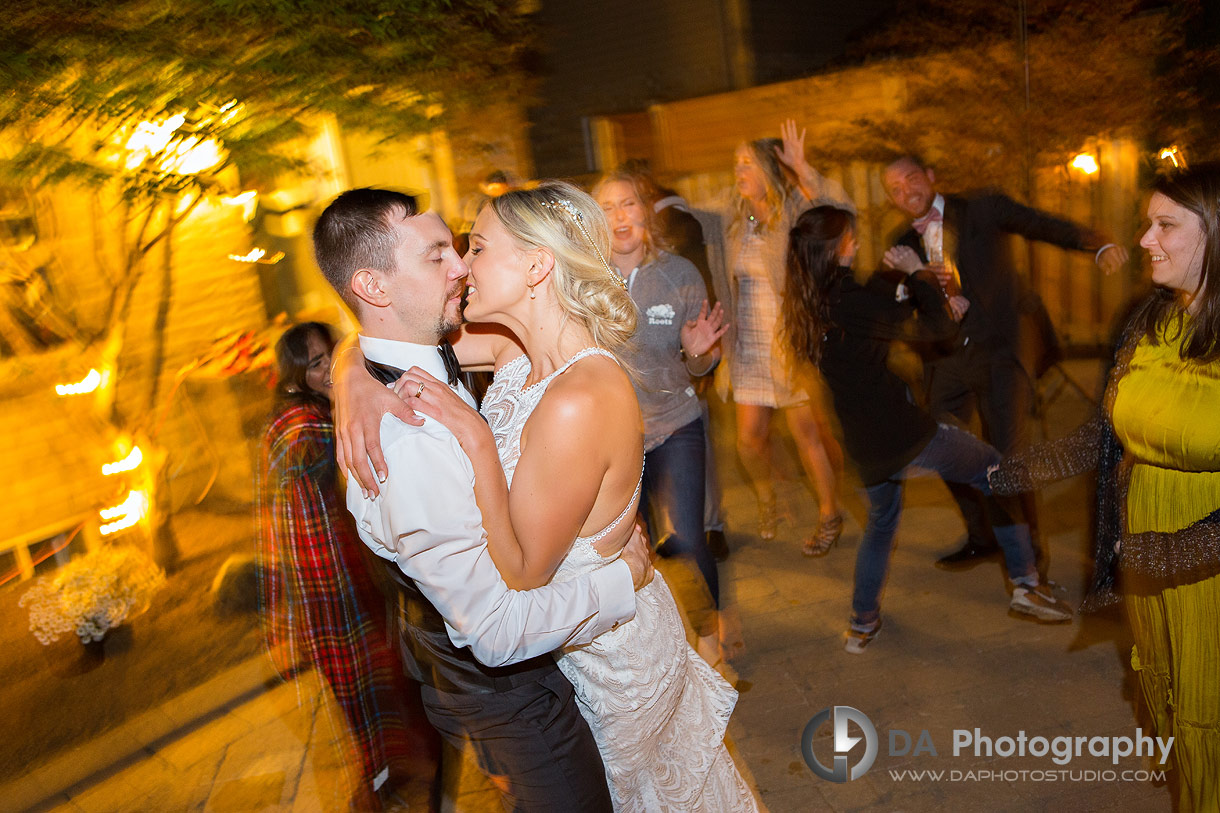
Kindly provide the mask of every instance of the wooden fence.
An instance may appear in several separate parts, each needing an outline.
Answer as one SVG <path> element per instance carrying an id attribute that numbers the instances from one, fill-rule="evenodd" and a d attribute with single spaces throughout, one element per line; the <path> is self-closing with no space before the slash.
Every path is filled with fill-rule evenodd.
<path id="1" fill-rule="evenodd" d="M 808 128 L 807 143 L 812 144 L 846 122 L 868 117 L 876 119 L 901 113 L 907 101 L 904 62 L 891 62 L 803 79 L 653 106 L 647 112 L 601 117 L 592 121 L 593 151 L 602 169 L 609 169 L 628 158 L 646 158 L 657 173 L 697 207 L 712 208 L 722 204 L 732 184 L 732 156 L 737 143 L 778 133 L 779 123 L 790 116 Z M 1080 351 L 1105 345 L 1115 316 L 1144 279 L 1137 260 L 1111 278 L 1103 276 L 1088 256 L 1039 244 L 1029 248 L 1021 238 L 1013 238 L 1013 257 L 1044 301 L 1065 345 Z M 1130 140 L 1097 140 L 1089 146 L 1100 168 L 1090 176 L 1062 165 L 1037 170 L 1033 185 L 1033 206 L 1103 231 L 1121 244 L 1134 247 L 1142 217 L 1139 181 L 1142 153 Z M 902 224 L 902 215 L 888 202 L 881 181 L 882 165 L 863 161 L 817 167 L 822 173 L 841 183 L 859 210 L 859 268 L 876 267 L 887 245 L 887 237 Z"/>

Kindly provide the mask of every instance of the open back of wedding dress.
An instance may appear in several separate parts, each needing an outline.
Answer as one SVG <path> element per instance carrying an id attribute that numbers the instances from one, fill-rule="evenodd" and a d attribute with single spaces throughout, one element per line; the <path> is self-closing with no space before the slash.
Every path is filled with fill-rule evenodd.
<path id="1" fill-rule="evenodd" d="M 724 746 L 724 733 L 738 693 L 689 647 L 670 589 L 658 572 L 652 582 L 637 593 L 636 618 L 600 636 L 589 645 L 565 650 L 557 665 L 573 685 L 580 710 L 591 729 L 601 753 L 616 811 L 692 813 L 696 811 L 756 811 L 757 803 Z M 576 354 L 553 373 L 530 387 L 523 387 L 532 367 L 525 354 L 500 367 L 484 399 L 483 413 L 491 427 L 510 487 L 519 456 L 522 429 L 552 380 L 582 359 L 595 354 L 614 357 L 604 349 L 590 348 Z M 563 582 L 615 561 L 619 554 L 604 559 L 593 546 L 609 528 L 595 535 L 576 539 L 552 579 Z M 626 517 L 627 510 L 610 528 Z"/>

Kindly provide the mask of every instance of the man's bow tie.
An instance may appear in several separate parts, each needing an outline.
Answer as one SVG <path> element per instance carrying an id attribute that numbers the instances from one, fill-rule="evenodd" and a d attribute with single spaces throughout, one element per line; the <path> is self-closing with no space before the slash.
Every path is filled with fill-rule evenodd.
<path id="1" fill-rule="evenodd" d="M 454 351 L 451 345 L 447 340 L 443 340 L 437 347 L 438 352 L 444 364 L 449 386 L 455 387 L 459 384 L 460 367 Z M 388 385 L 397 381 L 405 372 L 400 368 L 366 359 L 365 364 L 366 368 L 374 378 Z"/>
<path id="2" fill-rule="evenodd" d="M 912 222 L 912 226 L 920 235 L 924 234 L 929 224 L 933 222 L 943 222 L 943 216 L 941 212 L 933 207 L 922 217 Z"/>
<path id="3" fill-rule="evenodd" d="M 444 363 L 449 386 L 454 387 L 458 385 L 462 371 L 454 350 L 448 340 L 442 340 L 437 347 L 439 353 Z"/>

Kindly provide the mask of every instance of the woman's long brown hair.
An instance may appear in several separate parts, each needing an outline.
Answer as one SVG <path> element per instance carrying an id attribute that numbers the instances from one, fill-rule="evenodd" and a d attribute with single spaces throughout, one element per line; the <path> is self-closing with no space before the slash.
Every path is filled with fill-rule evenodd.
<path id="1" fill-rule="evenodd" d="M 854 227 L 854 217 L 845 210 L 829 206 L 820 206 L 809 209 L 800 215 L 789 232 L 785 295 L 783 305 L 783 333 L 798 357 L 816 364 L 820 357 L 823 336 L 832 326 L 830 316 L 831 292 L 841 278 L 851 273 L 849 268 L 840 265 L 838 249 L 845 234 Z"/>

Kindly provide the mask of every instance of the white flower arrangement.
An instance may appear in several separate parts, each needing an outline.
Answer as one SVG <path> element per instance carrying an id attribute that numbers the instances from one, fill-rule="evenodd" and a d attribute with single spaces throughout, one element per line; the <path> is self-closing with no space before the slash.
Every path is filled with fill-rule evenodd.
<path id="1" fill-rule="evenodd" d="M 49 645 L 65 633 L 75 632 L 84 643 L 102 640 L 107 632 L 148 609 L 152 598 L 165 582 L 165 573 L 144 552 L 129 545 L 106 545 L 73 559 L 55 573 L 40 578 L 19 600 L 19 607 L 29 605 L 30 629 L 42 645 Z"/>

